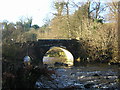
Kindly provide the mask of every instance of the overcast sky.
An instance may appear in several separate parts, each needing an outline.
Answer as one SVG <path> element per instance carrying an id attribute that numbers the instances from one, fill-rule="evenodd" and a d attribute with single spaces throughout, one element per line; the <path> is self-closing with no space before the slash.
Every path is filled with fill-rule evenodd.
<path id="1" fill-rule="evenodd" d="M 15 23 L 16 21 L 20 21 L 19 20 L 22 16 L 27 17 L 32 17 L 33 19 L 33 24 L 39 24 L 37 25 L 42 26 L 47 18 L 51 18 L 51 13 L 53 9 L 54 8 L 50 6 L 52 6 L 52 2 L 55 1 L 56 0 L 1 0 L 0 1 L 0 21 L 2 22 L 4 20 L 8 20 L 9 22 L 13 22 Z M 63 1 L 61 0 L 57 0 L 56 1 Z M 75 1 L 80 1 L 78 0 L 72 0 Z M 96 0 L 94 1 L 98 1 L 100 0 Z M 104 1 L 106 0 L 102 0 L 100 1 Z M 86 0 L 81 0 L 84 1 Z"/>

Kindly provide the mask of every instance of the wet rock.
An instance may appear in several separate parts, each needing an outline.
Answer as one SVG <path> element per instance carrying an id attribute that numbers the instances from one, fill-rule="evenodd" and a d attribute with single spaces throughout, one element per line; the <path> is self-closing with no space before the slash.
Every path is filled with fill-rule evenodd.
<path id="1" fill-rule="evenodd" d="M 110 65 L 116 65 L 120 66 L 120 63 L 118 62 L 111 62 L 107 64 Z"/>
<path id="2" fill-rule="evenodd" d="M 69 74 L 74 77 L 76 74 L 74 73 Z"/>
<path id="3" fill-rule="evenodd" d="M 84 87 L 84 85 L 80 83 L 75 83 L 74 86 L 76 86 L 78 88 L 83 89 Z"/>
<path id="4" fill-rule="evenodd" d="M 100 88 L 100 86 L 98 85 L 94 85 L 93 88 Z"/>
<path id="5" fill-rule="evenodd" d="M 75 85 L 71 85 L 64 88 L 69 89 L 84 89 L 84 87 L 83 86 Z"/>
<path id="6" fill-rule="evenodd" d="M 109 79 L 109 77 L 106 77 L 106 79 Z"/>
<path id="7" fill-rule="evenodd" d="M 88 83 L 83 86 L 86 88 L 93 88 L 91 87 L 96 84 L 93 83 Z"/>
<path id="8" fill-rule="evenodd" d="M 93 76 L 100 76 L 98 74 L 94 74 Z"/>
<path id="9" fill-rule="evenodd" d="M 53 75 L 52 73 L 51 78 L 56 79 L 57 77 L 54 73 Z"/>
<path id="10" fill-rule="evenodd" d="M 83 75 L 81 76 L 79 76 L 78 79 L 81 79 L 86 77 Z"/>
<path id="11" fill-rule="evenodd" d="M 65 75 L 62 75 L 61 78 L 67 78 L 69 76 Z"/>
<path id="12" fill-rule="evenodd" d="M 54 66 L 68 66 L 68 64 L 60 62 L 56 62 L 55 61 Z"/>
<path id="13" fill-rule="evenodd" d="M 58 72 L 65 72 L 67 70 L 65 69 L 57 69 Z"/>
<path id="14" fill-rule="evenodd" d="M 39 82 L 36 82 L 35 85 L 36 88 L 43 88 L 44 87 L 43 83 Z"/>

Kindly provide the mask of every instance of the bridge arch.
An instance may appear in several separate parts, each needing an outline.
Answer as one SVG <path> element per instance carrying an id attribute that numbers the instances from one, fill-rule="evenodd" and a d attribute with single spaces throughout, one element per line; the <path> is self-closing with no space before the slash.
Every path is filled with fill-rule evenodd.
<path id="1" fill-rule="evenodd" d="M 65 49 L 67 48 L 63 46 L 53 46 L 49 48 L 49 49 L 45 54 L 43 58 L 43 63 L 45 64 L 49 64 L 53 65 L 55 62 L 59 62 L 67 64 L 70 66 L 72 66 L 74 63 L 74 58 L 72 54 L 69 50 Z M 51 56 L 50 57 L 50 55 L 51 55 Z"/>
<path id="2" fill-rule="evenodd" d="M 73 55 L 74 59 L 74 65 L 78 64 L 78 60 L 80 59 L 79 63 L 80 62 L 82 62 L 86 60 L 87 58 L 87 54 L 85 49 L 80 41 L 75 39 L 40 39 L 37 41 L 32 41 L 24 43 L 16 43 L 16 47 L 21 47 L 21 51 L 17 54 L 18 58 L 16 59 L 22 60 L 24 56 L 25 58 L 26 54 L 26 51 L 28 51 L 29 55 L 30 56 L 32 60 L 31 59 L 32 64 L 38 65 L 43 64 L 43 58 L 47 51 L 48 51 L 53 47 L 59 47 L 63 49 L 63 50 L 67 50 Z M 27 48 L 29 49 L 26 49 Z"/>

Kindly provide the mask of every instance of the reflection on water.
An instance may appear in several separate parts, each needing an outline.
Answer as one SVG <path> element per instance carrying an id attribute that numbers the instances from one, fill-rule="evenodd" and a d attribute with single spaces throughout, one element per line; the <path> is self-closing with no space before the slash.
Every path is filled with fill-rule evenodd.
<path id="1" fill-rule="evenodd" d="M 51 65 L 49 66 L 54 65 L 55 62 L 59 62 L 64 63 L 69 65 L 67 66 L 72 66 L 73 64 L 73 60 L 62 57 L 44 57 L 43 59 L 43 63 L 46 64 Z"/>

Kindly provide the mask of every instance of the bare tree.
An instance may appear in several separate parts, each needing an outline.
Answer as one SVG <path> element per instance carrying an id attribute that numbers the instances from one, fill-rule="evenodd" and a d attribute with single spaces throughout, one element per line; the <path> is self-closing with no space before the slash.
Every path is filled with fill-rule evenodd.
<path id="1" fill-rule="evenodd" d="M 61 2 L 57 1 L 55 2 L 54 3 L 55 8 L 57 11 L 56 16 L 61 16 L 65 5 L 67 4 L 63 1 Z"/>
<path id="2" fill-rule="evenodd" d="M 115 22 L 118 20 L 118 16 L 117 18 L 119 10 L 119 9 L 118 5 L 119 7 L 118 2 L 111 0 L 112 1 L 107 3 L 109 10 L 109 20 L 111 20 Z"/>

